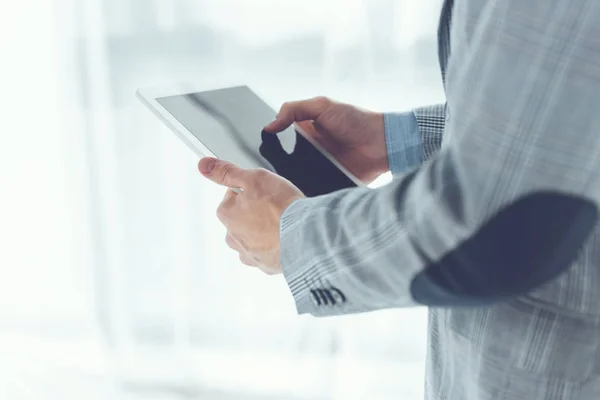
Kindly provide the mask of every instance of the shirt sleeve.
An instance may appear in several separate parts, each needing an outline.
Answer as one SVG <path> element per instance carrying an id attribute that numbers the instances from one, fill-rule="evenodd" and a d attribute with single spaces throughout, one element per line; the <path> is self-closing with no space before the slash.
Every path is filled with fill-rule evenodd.
<path id="1" fill-rule="evenodd" d="M 384 124 L 385 128 L 386 144 L 390 169 L 393 175 L 401 173 L 421 164 L 423 160 L 423 150 L 421 136 L 414 112 L 410 111 L 405 113 L 388 113 L 384 114 Z"/>
<path id="2" fill-rule="evenodd" d="M 445 145 L 434 158 L 378 189 L 356 188 L 294 202 L 282 215 L 280 227 L 282 269 L 299 312 L 322 316 L 418 305 L 449 307 L 484 304 L 528 292 L 557 276 L 571 265 L 596 224 L 600 192 L 600 115 L 597 111 L 597 95 L 600 89 L 600 2 L 578 2 L 505 0 L 501 2 L 487 2 L 480 15 L 489 16 L 477 21 L 478 40 L 458 46 L 449 63 L 446 90 L 447 104 L 454 112 L 444 131 Z"/>

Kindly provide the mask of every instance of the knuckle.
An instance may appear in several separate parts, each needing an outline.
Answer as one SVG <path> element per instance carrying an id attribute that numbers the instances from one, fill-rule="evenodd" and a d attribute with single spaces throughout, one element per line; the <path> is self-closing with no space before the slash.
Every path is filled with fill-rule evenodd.
<path id="1" fill-rule="evenodd" d="M 249 266 L 251 265 L 250 262 L 250 261 L 245 255 L 241 254 L 239 254 L 239 259 L 242 264 Z"/>
<path id="2" fill-rule="evenodd" d="M 270 176 L 271 172 L 264 168 L 258 168 L 255 172 L 255 174 L 256 178 L 261 179 L 263 179 L 269 176 Z"/>
<path id="3" fill-rule="evenodd" d="M 224 183 L 231 172 L 232 168 L 233 168 L 232 164 L 227 163 L 223 163 L 219 169 L 217 175 L 217 179 L 219 183 Z"/>
<path id="4" fill-rule="evenodd" d="M 222 205 L 220 205 L 217 209 L 216 214 L 218 219 L 224 224 L 227 218 L 227 213 L 226 208 Z"/>
<path id="5" fill-rule="evenodd" d="M 232 236 L 228 233 L 225 238 L 225 241 L 228 246 L 229 247 L 233 249 L 235 248 L 235 241 Z"/>
<path id="6" fill-rule="evenodd" d="M 331 105 L 333 102 L 329 97 L 325 96 L 318 96 L 313 99 L 317 104 L 324 106 L 322 107 L 325 107 Z"/>
<path id="7" fill-rule="evenodd" d="M 281 106 L 278 114 L 280 117 L 283 116 L 288 113 L 289 109 L 290 111 L 291 103 L 289 102 L 283 102 Z"/>
<path id="8" fill-rule="evenodd" d="M 254 257 L 250 254 L 244 251 L 240 251 L 242 252 L 239 252 L 239 259 L 241 263 L 247 266 L 256 267 L 258 264 Z"/>
<path id="9" fill-rule="evenodd" d="M 258 168 L 254 170 L 251 176 L 251 183 L 256 186 L 262 183 L 271 176 L 271 172 L 266 169 L 262 168 Z"/>

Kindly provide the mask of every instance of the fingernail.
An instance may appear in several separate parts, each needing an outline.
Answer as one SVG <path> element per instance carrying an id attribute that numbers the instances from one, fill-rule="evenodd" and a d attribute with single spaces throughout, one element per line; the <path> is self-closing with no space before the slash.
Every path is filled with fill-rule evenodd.
<path id="1" fill-rule="evenodd" d="M 210 174 L 214 169 L 217 161 L 215 159 L 211 159 L 208 163 L 204 163 L 201 169 L 201 172 L 204 174 Z"/>
<path id="2" fill-rule="evenodd" d="M 207 168 L 207 173 L 211 173 L 214 169 L 216 164 L 216 160 L 210 160 L 212 161 L 208 163 Z"/>

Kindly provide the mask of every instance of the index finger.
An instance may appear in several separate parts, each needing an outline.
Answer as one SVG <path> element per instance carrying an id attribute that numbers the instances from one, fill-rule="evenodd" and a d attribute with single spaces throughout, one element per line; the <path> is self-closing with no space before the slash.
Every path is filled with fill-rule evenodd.
<path id="1" fill-rule="evenodd" d="M 297 122 L 311 120 L 315 120 L 332 105 L 332 101 L 325 97 L 315 97 L 315 98 L 304 100 L 287 102 L 283 104 L 275 120 L 263 128 L 266 133 L 278 133 L 289 127 L 292 123 Z"/>

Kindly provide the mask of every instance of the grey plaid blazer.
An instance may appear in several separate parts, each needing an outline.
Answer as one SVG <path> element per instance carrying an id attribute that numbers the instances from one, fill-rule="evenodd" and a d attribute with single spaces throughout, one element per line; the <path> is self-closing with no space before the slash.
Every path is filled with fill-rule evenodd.
<path id="1" fill-rule="evenodd" d="M 476 400 L 500 399 L 555 400 L 600 400 L 600 235 L 598 216 L 600 191 L 600 0 L 457 0 L 444 2 L 439 31 L 439 51 L 447 104 L 415 110 L 426 161 L 380 189 L 352 189 L 293 203 L 281 216 L 281 264 L 299 312 L 325 316 L 418 305 L 429 306 L 429 342 L 425 390 L 427 399 Z"/>

